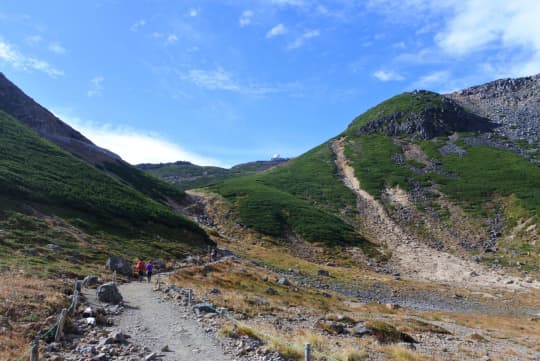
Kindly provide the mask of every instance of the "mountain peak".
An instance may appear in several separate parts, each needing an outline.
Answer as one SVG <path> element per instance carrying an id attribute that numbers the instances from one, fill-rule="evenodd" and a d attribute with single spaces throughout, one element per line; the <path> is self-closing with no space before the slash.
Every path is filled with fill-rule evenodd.
<path id="1" fill-rule="evenodd" d="M 381 103 L 354 119 L 348 128 L 347 133 L 357 136 L 364 134 L 383 134 L 391 136 L 408 135 L 422 139 L 427 139 L 459 131 L 487 131 L 495 127 L 488 120 L 467 111 L 453 100 L 440 94 L 424 90 L 417 90 L 412 92 L 405 92 Z"/>
<path id="2" fill-rule="evenodd" d="M 65 123 L 25 93 L 7 78 L 4 74 L 0 72 L 0 111 L 3 111 L 17 119 L 43 136 L 76 155 L 94 164 L 107 162 L 114 163 L 121 160 L 119 156 L 112 152 L 97 146 L 79 132 L 74 129 Z"/>

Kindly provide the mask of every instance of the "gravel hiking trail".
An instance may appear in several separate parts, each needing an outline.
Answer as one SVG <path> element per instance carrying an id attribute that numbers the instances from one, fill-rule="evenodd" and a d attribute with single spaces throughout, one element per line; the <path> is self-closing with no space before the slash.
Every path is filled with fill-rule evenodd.
<path id="1" fill-rule="evenodd" d="M 135 281 L 118 286 L 127 306 L 119 319 L 118 329 L 131 336 L 131 342 L 147 348 L 161 355 L 157 360 L 184 361 L 233 361 L 232 356 L 226 355 L 219 341 L 210 334 L 206 333 L 193 317 L 191 309 L 160 299 L 159 294 L 153 290 L 153 284 Z M 160 352 L 165 345 L 169 348 L 170 352 Z"/>
<path id="2" fill-rule="evenodd" d="M 345 137 L 331 142 L 331 148 L 336 157 L 336 165 L 339 173 L 345 185 L 352 190 L 356 197 L 358 210 L 362 218 L 363 231 L 375 242 L 382 245 L 386 244 L 392 252 L 390 263 L 405 277 L 421 280 L 457 285 L 466 288 L 495 288 L 522 289 L 526 287 L 539 287 L 538 281 L 527 286 L 514 277 L 500 275 L 483 267 L 478 264 L 432 248 L 422 243 L 403 229 L 389 216 L 381 203 L 363 189 L 355 175 L 353 167 L 349 164 L 344 153 Z"/>

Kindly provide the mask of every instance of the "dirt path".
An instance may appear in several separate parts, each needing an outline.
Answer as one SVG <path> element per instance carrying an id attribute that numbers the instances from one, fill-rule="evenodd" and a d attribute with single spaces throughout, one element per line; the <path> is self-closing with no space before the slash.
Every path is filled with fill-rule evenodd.
<path id="1" fill-rule="evenodd" d="M 429 247 L 405 232 L 387 213 L 382 205 L 372 196 L 361 188 L 359 180 L 355 176 L 353 168 L 349 165 L 344 153 L 344 147 L 345 137 L 333 142 L 331 146 L 336 158 L 336 165 L 345 185 L 355 193 L 357 201 L 357 207 L 363 220 L 362 229 L 370 239 L 379 244 L 386 244 L 392 253 L 391 264 L 405 277 L 421 280 L 450 284 L 468 288 L 494 288 L 521 289 L 525 287 L 539 287 L 537 283 L 525 285 L 514 277 L 502 276 L 475 263 Z"/>
<path id="2" fill-rule="evenodd" d="M 145 282 L 131 282 L 120 286 L 120 291 L 123 296 L 126 308 L 120 317 L 118 329 L 132 337 L 131 342 L 145 347 L 164 356 L 161 360 L 179 360 L 202 361 L 214 360 L 219 361 L 233 361 L 232 357 L 226 355 L 218 340 L 206 333 L 193 317 L 191 310 L 167 301 L 162 301 L 157 293 L 152 290 L 152 285 Z M 160 352 L 164 345 L 168 345 L 170 352 Z"/>

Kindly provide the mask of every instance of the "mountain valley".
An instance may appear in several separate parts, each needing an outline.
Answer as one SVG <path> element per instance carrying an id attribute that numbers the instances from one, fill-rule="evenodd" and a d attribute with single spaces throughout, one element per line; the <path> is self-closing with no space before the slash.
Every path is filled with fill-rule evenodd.
<path id="1" fill-rule="evenodd" d="M 70 301 L 50 280 L 72 278 L 95 274 L 106 280 L 112 276 L 102 267 L 111 255 L 133 260 L 143 256 L 171 264 L 167 289 L 190 288 L 199 301 L 228 309 L 241 324 L 226 319 L 198 321 L 224 339 L 259 339 L 260 345 L 235 356 L 243 360 L 264 360 L 263 348 L 279 353 L 277 360 L 300 360 L 302 355 L 293 345 L 313 344 L 317 360 L 531 360 L 540 358 L 540 239 L 540 75 L 517 79 L 504 79 L 444 95 L 422 90 L 399 94 L 357 116 L 344 131 L 296 158 L 245 163 L 229 169 L 199 166 L 180 160 L 174 163 L 130 165 L 115 154 L 96 145 L 31 99 L 1 74 L 0 87 L 0 267 L 15 280 L 0 290 L 0 315 L 6 315 L 6 331 L 0 332 L 0 358 L 15 359 L 35 332 L 51 325 L 43 321 Z M 218 260 L 208 259 L 208 248 L 219 248 Z M 168 290 L 160 302 L 174 298 Z M 365 333 L 353 331 L 359 325 L 365 326 Z"/>

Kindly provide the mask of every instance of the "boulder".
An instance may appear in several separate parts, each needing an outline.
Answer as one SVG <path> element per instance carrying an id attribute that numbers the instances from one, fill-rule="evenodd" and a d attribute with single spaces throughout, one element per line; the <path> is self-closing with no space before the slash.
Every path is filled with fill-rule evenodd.
<path id="1" fill-rule="evenodd" d="M 121 302 L 123 298 L 118 289 L 115 283 L 109 282 L 102 285 L 97 288 L 97 296 L 100 301 L 106 303 L 117 304 Z"/>
<path id="2" fill-rule="evenodd" d="M 155 271 L 153 272 L 160 271 L 164 271 L 167 269 L 166 265 L 164 261 L 160 259 L 154 259 L 153 262 Z"/>
<path id="3" fill-rule="evenodd" d="M 346 328 L 344 324 L 327 320 L 322 319 L 317 321 L 314 325 L 315 328 L 318 328 L 323 330 L 329 333 L 329 334 L 336 335 L 346 334 L 347 332 Z"/>
<path id="4" fill-rule="evenodd" d="M 50 243 L 52 244 L 47 244 L 47 248 L 51 250 L 56 252 L 61 250 L 61 247 L 58 245 L 54 244 Z"/>
<path id="5" fill-rule="evenodd" d="M 320 268 L 317 272 L 318 276 L 322 276 L 329 277 L 330 275 L 330 273 L 328 271 L 321 269 Z"/>
<path id="6" fill-rule="evenodd" d="M 289 280 L 285 277 L 282 277 L 278 279 L 277 283 L 281 285 L 285 285 L 286 286 L 291 284 Z"/>
<path id="7" fill-rule="evenodd" d="M 96 285 L 99 283 L 99 279 L 98 276 L 92 275 L 87 275 L 83 280 L 83 286 L 86 287 L 91 287 Z"/>
<path id="8" fill-rule="evenodd" d="M 216 310 L 213 305 L 214 304 L 208 303 L 199 303 L 194 305 L 193 304 L 192 308 L 195 312 L 200 313 L 214 313 L 217 311 Z"/>
<path id="9" fill-rule="evenodd" d="M 373 333 L 368 328 L 367 329 L 361 321 L 360 323 L 356 324 L 352 330 L 352 335 L 358 337 L 362 337 L 367 335 L 371 335 Z"/>
<path id="10" fill-rule="evenodd" d="M 130 277 L 133 275 L 133 269 L 131 263 L 121 257 L 117 256 L 112 256 L 108 258 L 108 259 L 105 266 L 108 270 L 115 271 L 120 274 L 125 276 Z"/>
<path id="11" fill-rule="evenodd" d="M 94 316 L 94 312 L 92 308 L 89 306 L 85 308 L 83 312 L 83 317 L 90 317 Z"/>

